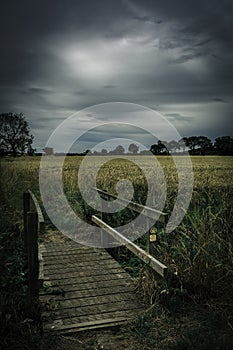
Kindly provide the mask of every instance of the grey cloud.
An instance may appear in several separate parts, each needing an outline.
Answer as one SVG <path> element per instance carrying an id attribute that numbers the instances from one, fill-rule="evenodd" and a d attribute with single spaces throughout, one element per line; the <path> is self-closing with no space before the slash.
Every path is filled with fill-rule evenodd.
<path id="1" fill-rule="evenodd" d="M 165 113 L 165 114 L 168 118 L 169 119 L 177 121 L 186 122 L 190 122 L 188 123 L 192 122 L 192 117 L 184 116 L 178 113 Z"/>
<path id="2" fill-rule="evenodd" d="M 89 93 L 86 91 L 76 91 L 75 94 L 80 95 L 86 95 Z"/>
<path id="3" fill-rule="evenodd" d="M 141 21 L 150 23 L 155 24 L 160 24 L 164 22 L 160 19 L 156 19 L 158 20 L 149 17 L 147 16 L 134 16 L 134 19 Z"/>
<path id="4" fill-rule="evenodd" d="M 117 87 L 117 85 L 113 85 L 109 84 L 110 85 L 104 85 L 103 87 L 106 89 L 113 89 Z"/>
<path id="5" fill-rule="evenodd" d="M 216 97 L 212 99 L 213 101 L 218 102 L 224 103 L 228 103 L 228 101 L 224 99 L 217 97 Z"/>
<path id="6" fill-rule="evenodd" d="M 179 64 L 182 63 L 189 61 L 202 56 L 202 53 L 195 52 L 197 53 L 182 54 L 177 57 L 178 58 L 173 58 L 172 62 L 175 63 Z"/>
<path id="7" fill-rule="evenodd" d="M 206 39 L 202 41 L 197 43 L 198 44 L 194 45 L 200 47 L 201 45 L 201 47 L 211 42 L 213 40 L 211 39 Z"/>
<path id="8" fill-rule="evenodd" d="M 73 148 L 74 149 L 83 142 L 86 146 L 89 142 L 89 144 L 93 146 L 111 139 L 119 139 L 119 138 L 131 140 L 149 146 L 157 140 L 154 136 L 144 130 L 143 130 L 132 125 L 117 124 L 115 123 L 113 124 L 109 124 L 100 126 L 90 130 L 81 136 L 74 145 Z"/>
<path id="9" fill-rule="evenodd" d="M 38 94 L 36 93 L 42 94 L 40 93 L 45 94 L 50 93 L 50 90 L 44 88 L 32 87 L 33 88 L 29 88 L 26 92 L 25 90 L 25 93 L 34 93 Z"/>

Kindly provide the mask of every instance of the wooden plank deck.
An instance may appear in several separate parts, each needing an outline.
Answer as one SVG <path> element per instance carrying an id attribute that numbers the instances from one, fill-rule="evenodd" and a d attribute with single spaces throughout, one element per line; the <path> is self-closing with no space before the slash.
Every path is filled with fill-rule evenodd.
<path id="1" fill-rule="evenodd" d="M 135 287 L 132 279 L 110 255 L 106 250 L 98 248 L 94 248 L 83 246 L 73 241 L 69 240 L 64 242 L 52 242 L 44 243 L 39 247 L 42 254 L 43 262 L 44 283 L 39 296 L 42 306 L 42 318 L 44 332 L 67 333 L 114 326 L 121 324 L 130 319 L 143 309 L 135 294 Z"/>

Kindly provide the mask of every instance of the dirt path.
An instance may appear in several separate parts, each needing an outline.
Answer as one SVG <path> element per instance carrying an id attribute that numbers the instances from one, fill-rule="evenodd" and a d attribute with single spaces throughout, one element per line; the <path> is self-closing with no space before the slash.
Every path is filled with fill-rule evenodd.
<path id="1" fill-rule="evenodd" d="M 144 344 L 128 334 L 124 331 L 118 330 L 101 330 L 99 331 L 87 332 L 80 334 L 67 335 L 61 336 L 55 340 L 55 346 L 50 349 L 51 350 L 105 350 L 155 350 L 155 347 L 148 347 L 148 345 Z"/>

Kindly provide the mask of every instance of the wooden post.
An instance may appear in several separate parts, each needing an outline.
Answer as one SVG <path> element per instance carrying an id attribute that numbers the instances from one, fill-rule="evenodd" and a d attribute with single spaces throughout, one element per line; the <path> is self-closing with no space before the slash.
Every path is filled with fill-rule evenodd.
<path id="1" fill-rule="evenodd" d="M 39 232 L 40 234 L 44 234 L 45 232 L 45 222 L 44 221 L 40 221 L 39 224 Z"/>
<path id="2" fill-rule="evenodd" d="M 108 234 L 102 227 L 101 229 L 101 246 L 105 248 L 108 243 Z M 103 198 L 101 204 L 102 202 L 101 215 L 101 220 L 104 221 L 106 215 L 107 205 L 104 199 Z"/>
<path id="3" fill-rule="evenodd" d="M 45 231 L 45 224 L 43 215 L 39 204 L 35 196 L 32 191 L 28 190 L 28 192 L 30 195 L 31 200 L 32 200 L 38 215 L 39 227 L 39 233 L 43 234 Z"/>
<path id="4" fill-rule="evenodd" d="M 28 253 L 28 257 L 29 279 L 29 293 L 30 299 L 32 299 L 38 297 L 38 290 L 39 284 L 38 280 L 39 274 L 38 248 L 38 214 L 36 213 L 28 212 L 27 217 L 27 231 Z"/>
<path id="5" fill-rule="evenodd" d="M 24 192 L 23 195 L 23 210 L 24 228 L 24 247 L 26 255 L 28 252 L 27 247 L 28 249 L 28 244 L 27 239 L 28 235 L 27 234 L 27 214 L 30 210 L 30 194 L 28 192 Z"/>
<path id="6" fill-rule="evenodd" d="M 146 250 L 149 254 L 150 252 L 150 221 L 147 217 L 146 222 Z"/>

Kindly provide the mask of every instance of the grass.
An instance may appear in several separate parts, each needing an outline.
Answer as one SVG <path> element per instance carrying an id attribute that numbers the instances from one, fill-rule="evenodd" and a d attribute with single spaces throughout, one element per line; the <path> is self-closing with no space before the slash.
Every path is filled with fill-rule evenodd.
<path id="1" fill-rule="evenodd" d="M 24 254 L 19 221 L 15 226 L 12 221 L 18 217 L 17 212 L 15 214 L 12 207 L 9 207 L 1 201 L 0 206 L 2 217 L 1 224 L 0 247 L 0 284 L 1 288 L 0 299 L 0 335 L 2 348 L 10 350 L 15 349 L 17 343 L 17 349 L 36 349 L 35 344 L 38 340 L 37 331 L 38 333 L 39 308 L 37 304 L 29 304 L 27 296 L 28 289 L 27 284 L 27 268 L 26 259 Z"/>
<path id="2" fill-rule="evenodd" d="M 171 271 L 176 271 L 179 277 L 164 282 L 123 247 L 115 249 L 112 253 L 120 262 L 138 281 L 138 286 L 144 300 L 149 305 L 160 305 L 158 313 L 154 308 L 134 323 L 129 331 L 132 337 L 140 338 L 143 345 L 161 349 L 230 349 L 230 344 L 233 320 L 232 303 L 233 291 L 233 241 L 232 232 L 233 222 L 232 207 L 233 189 L 232 185 L 233 169 L 233 157 L 195 156 L 192 160 L 194 171 L 194 189 L 191 203 L 183 221 L 174 232 L 166 234 L 162 225 L 158 228 L 157 241 L 151 248 L 153 256 L 168 266 Z M 39 197 L 38 177 L 40 157 L 21 157 L 16 159 L 4 158 L 1 162 L 1 191 L 2 195 L 1 210 L 5 218 L 1 225 L 0 245 L 1 244 L 0 256 L 2 268 L 1 281 L 2 299 L 2 331 L 18 328 L 20 336 L 27 334 L 28 344 L 33 341 L 38 325 L 34 328 L 28 319 L 34 320 L 35 310 L 30 314 L 21 313 L 25 307 L 26 283 L 25 285 L 26 273 L 19 233 L 22 229 L 22 192 L 30 188 Z M 134 184 L 134 200 L 144 205 L 147 194 L 147 185 L 144 174 L 133 162 L 124 159 L 109 161 L 107 156 L 103 158 L 106 162 L 97 173 L 97 187 L 116 194 L 115 183 L 126 177 Z M 89 218 L 95 211 L 83 201 L 79 191 L 77 174 L 82 157 L 67 157 L 63 169 L 63 181 L 67 198 L 73 208 L 80 216 Z M 157 157 L 165 174 L 167 185 L 167 196 L 164 211 L 170 213 L 174 205 L 177 192 L 177 175 L 171 157 Z M 85 175 L 86 185 L 92 181 L 93 170 L 98 168 L 102 161 L 101 157 L 88 157 L 91 161 L 91 166 Z M 117 225 L 124 219 L 129 221 L 131 213 L 125 211 L 110 218 Z M 150 177 L 151 157 L 140 157 Z M 145 239 L 139 239 L 138 244 L 145 246 Z M 3 291 L 12 290 L 10 297 Z M 170 333 L 169 339 L 165 340 L 166 332 Z M 25 342 L 22 348 L 29 347 Z M 8 332 L 10 339 L 14 335 Z M 16 288 L 21 293 L 15 292 Z"/>

